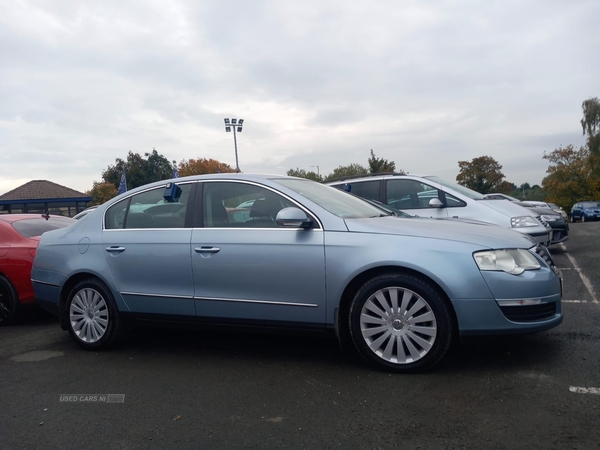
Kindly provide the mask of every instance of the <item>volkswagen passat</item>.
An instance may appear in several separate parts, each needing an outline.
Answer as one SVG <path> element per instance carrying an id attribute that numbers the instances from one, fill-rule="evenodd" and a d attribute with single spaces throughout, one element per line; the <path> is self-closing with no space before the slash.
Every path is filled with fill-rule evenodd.
<path id="1" fill-rule="evenodd" d="M 498 227 L 458 222 L 396 217 L 352 195 L 312 181 L 292 177 L 239 174 L 213 174 L 159 182 L 131 190 L 98 207 L 69 228 L 43 234 L 31 272 L 37 300 L 43 307 L 59 316 L 61 325 L 81 347 L 95 350 L 113 345 L 123 336 L 125 319 L 165 319 L 254 326 L 334 331 L 339 340 L 353 344 L 364 358 L 380 367 L 404 373 L 433 367 L 446 353 L 455 336 L 532 332 L 550 329 L 562 322 L 561 279 L 548 251 L 525 234 Z M 242 202 L 251 202 L 248 214 L 235 214 Z"/>

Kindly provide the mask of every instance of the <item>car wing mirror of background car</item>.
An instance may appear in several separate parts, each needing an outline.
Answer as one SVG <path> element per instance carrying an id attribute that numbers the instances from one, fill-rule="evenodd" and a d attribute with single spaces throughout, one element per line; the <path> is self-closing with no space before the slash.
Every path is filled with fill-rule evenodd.
<path id="1" fill-rule="evenodd" d="M 301 209 L 294 207 L 287 207 L 279 211 L 276 217 L 276 222 L 279 226 L 283 227 L 298 228 L 307 228 L 312 224 L 312 220 Z"/>
<path id="2" fill-rule="evenodd" d="M 429 200 L 429 207 L 436 208 L 441 208 L 443 207 L 443 203 L 438 199 L 436 198 Z"/>

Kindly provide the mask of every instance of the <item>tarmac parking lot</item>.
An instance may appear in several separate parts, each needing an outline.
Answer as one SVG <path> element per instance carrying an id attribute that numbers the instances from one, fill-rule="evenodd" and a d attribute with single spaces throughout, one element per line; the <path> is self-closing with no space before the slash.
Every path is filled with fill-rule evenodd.
<path id="1" fill-rule="evenodd" d="M 353 355 L 343 353 L 333 338 L 203 331 L 170 327 L 137 326 L 127 344 L 117 349 L 103 352 L 83 352 L 52 318 L 41 313 L 16 326 L 0 328 L 0 449 L 67 448 L 135 449 L 158 448 L 255 449 L 280 448 L 307 449 L 587 449 L 600 447 L 600 222 L 570 224 L 570 240 L 550 249 L 564 277 L 563 308 L 566 316 L 562 325 L 546 332 L 520 337 L 482 338 L 454 346 L 444 363 L 429 373 L 401 376 L 377 371 Z"/>

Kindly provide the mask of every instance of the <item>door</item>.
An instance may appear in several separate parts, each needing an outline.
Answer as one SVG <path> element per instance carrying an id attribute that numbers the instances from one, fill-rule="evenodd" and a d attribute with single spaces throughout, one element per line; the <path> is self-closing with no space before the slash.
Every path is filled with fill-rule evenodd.
<path id="1" fill-rule="evenodd" d="M 325 284 L 324 232 L 319 226 L 309 229 L 279 228 L 275 221 L 276 213 L 283 208 L 298 205 L 273 190 L 249 182 L 229 182 L 216 181 L 203 183 L 202 194 L 197 196 L 196 209 L 203 212 L 198 216 L 192 234 L 192 263 L 195 289 L 194 294 L 198 316 L 209 318 L 221 318 L 245 321 L 282 322 L 323 326 L 325 322 L 326 299 Z"/>
<path id="2" fill-rule="evenodd" d="M 166 201 L 163 197 L 165 186 L 142 192 L 121 201 L 107 209 L 105 216 L 105 228 L 103 232 L 102 241 L 107 263 L 120 293 L 131 312 L 174 315 L 195 316 L 195 306 L 193 300 L 193 283 L 190 248 L 191 226 L 186 226 L 187 205 L 195 183 L 180 184 L 181 194 L 175 201 Z"/>

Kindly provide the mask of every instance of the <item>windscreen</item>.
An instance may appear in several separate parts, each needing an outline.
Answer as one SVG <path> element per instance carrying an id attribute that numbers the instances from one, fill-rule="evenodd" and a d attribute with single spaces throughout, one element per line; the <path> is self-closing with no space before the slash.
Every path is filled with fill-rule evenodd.
<path id="1" fill-rule="evenodd" d="M 435 176 L 427 176 L 423 177 L 434 182 L 438 183 L 443 186 L 453 190 L 458 193 L 475 200 L 484 200 L 485 198 L 483 195 L 475 191 L 464 186 L 462 186 L 456 183 L 446 181 L 439 178 Z"/>
<path id="2" fill-rule="evenodd" d="M 382 210 L 374 206 L 359 198 L 330 186 L 323 185 L 309 180 L 293 179 L 277 179 L 276 181 L 315 203 L 324 209 L 341 218 L 358 218 L 377 217 L 382 215 Z"/>

